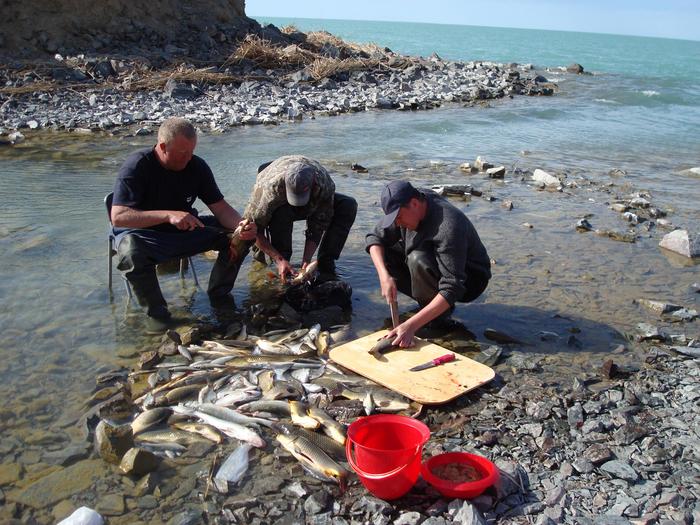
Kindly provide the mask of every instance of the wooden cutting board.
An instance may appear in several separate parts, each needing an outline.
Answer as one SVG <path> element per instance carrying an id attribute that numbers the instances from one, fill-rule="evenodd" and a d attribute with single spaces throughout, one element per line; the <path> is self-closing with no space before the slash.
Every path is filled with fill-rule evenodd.
<path id="1" fill-rule="evenodd" d="M 424 340 L 417 340 L 414 347 L 390 351 L 377 359 L 368 353 L 377 341 L 389 331 L 382 330 L 343 344 L 330 350 L 330 358 L 340 365 L 379 384 L 422 404 L 432 405 L 445 403 L 492 380 L 495 376 L 495 372 L 487 366 L 458 354 L 454 361 L 413 373 L 410 368 L 446 354 L 454 352 Z"/>

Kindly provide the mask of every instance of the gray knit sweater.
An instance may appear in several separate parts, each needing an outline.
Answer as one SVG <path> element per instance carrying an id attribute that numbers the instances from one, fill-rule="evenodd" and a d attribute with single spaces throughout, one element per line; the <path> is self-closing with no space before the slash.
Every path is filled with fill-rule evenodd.
<path id="1" fill-rule="evenodd" d="M 374 231 L 366 235 L 366 251 L 373 245 L 381 245 L 387 248 L 401 242 L 407 257 L 413 250 L 419 250 L 434 254 L 441 274 L 438 293 L 451 305 L 464 296 L 466 283 L 470 275 L 477 274 L 487 279 L 491 277 L 489 256 L 474 227 L 467 217 L 453 205 L 432 191 L 420 188 L 428 204 L 426 215 L 419 224 L 416 232 L 393 226 L 385 230 L 377 225 Z"/>

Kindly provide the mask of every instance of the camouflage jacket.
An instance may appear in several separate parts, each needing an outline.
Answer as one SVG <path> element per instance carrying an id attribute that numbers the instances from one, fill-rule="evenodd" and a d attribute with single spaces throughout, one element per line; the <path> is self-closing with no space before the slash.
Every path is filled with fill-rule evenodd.
<path id="1" fill-rule="evenodd" d="M 279 207 L 287 204 L 285 185 L 285 174 L 294 163 L 302 163 L 308 165 L 314 169 L 315 173 L 310 199 L 307 205 L 302 208 L 307 221 L 306 237 L 315 242 L 319 243 L 323 234 L 330 224 L 334 211 L 333 200 L 334 202 L 335 185 L 325 168 L 316 161 L 300 155 L 290 155 L 281 157 L 272 162 L 269 166 L 259 173 L 243 216 L 253 220 L 259 229 L 264 229 L 271 223 L 273 214 Z"/>

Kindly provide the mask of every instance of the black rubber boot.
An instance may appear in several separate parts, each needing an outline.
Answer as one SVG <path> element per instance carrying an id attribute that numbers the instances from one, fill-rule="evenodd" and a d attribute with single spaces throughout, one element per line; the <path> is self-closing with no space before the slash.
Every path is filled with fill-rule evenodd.
<path id="1" fill-rule="evenodd" d="M 170 321 L 171 315 L 167 308 L 167 304 L 161 292 L 155 271 L 143 274 L 136 275 L 132 272 L 127 275 L 128 280 L 139 305 L 146 309 L 147 316 L 160 321 Z"/>
<path id="2" fill-rule="evenodd" d="M 318 250 L 319 271 L 323 275 L 332 277 L 335 276 L 335 261 L 339 259 L 356 216 L 357 210 L 357 203 L 355 199 L 351 197 L 336 193 L 334 196 L 334 212 L 333 217 L 329 226 L 322 238 Z"/>
<path id="3" fill-rule="evenodd" d="M 336 269 L 335 260 L 328 258 L 324 258 L 318 257 L 318 268 L 319 274 L 317 280 L 317 282 L 321 283 L 329 281 L 334 281 L 338 280 Z"/>

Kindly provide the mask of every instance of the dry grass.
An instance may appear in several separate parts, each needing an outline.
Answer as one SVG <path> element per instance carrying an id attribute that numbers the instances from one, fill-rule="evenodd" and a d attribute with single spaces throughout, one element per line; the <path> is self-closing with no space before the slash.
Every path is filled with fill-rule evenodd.
<path id="1" fill-rule="evenodd" d="M 215 84 L 228 84 L 245 80 L 245 78 L 224 74 L 208 68 L 197 69 L 181 65 L 172 69 L 159 71 L 141 71 L 137 73 L 133 72 L 124 78 L 116 79 L 109 79 L 97 84 L 93 82 L 71 83 L 67 85 L 59 82 L 45 81 L 39 81 L 17 87 L 0 87 L 0 94 L 7 95 L 20 95 L 35 92 L 50 92 L 67 89 L 78 91 L 101 89 L 109 87 L 129 91 L 162 90 L 169 79 L 200 85 Z"/>
<path id="2" fill-rule="evenodd" d="M 279 30 L 284 34 L 289 34 L 299 32 L 298 28 L 291 24 L 289 25 L 284 26 Z"/>
<path id="3" fill-rule="evenodd" d="M 160 89 L 164 87 L 168 80 L 173 79 L 180 82 L 185 82 L 200 85 L 204 85 L 211 84 L 215 85 L 222 84 L 227 84 L 242 81 L 240 77 L 229 75 L 214 71 L 209 68 L 195 69 L 181 65 L 173 70 L 167 71 L 156 72 L 145 78 L 135 79 L 125 79 L 122 83 L 122 87 L 128 90 L 133 91 Z"/>
<path id="4" fill-rule="evenodd" d="M 26 94 L 36 92 L 51 92 L 61 87 L 54 82 L 50 81 L 40 81 L 38 82 L 33 82 L 22 86 L 12 87 L 0 87 L 0 94 L 9 96 Z M 79 84 L 71 87 L 87 86 L 87 84 Z M 94 87 L 94 84 L 89 84 L 89 86 Z"/>
<path id="5" fill-rule="evenodd" d="M 254 62 L 261 67 L 273 69 L 294 66 L 306 65 L 314 60 L 315 56 L 312 52 L 303 49 L 296 45 L 291 45 L 284 47 L 274 45 L 269 41 L 263 39 L 255 35 L 248 35 L 240 44 L 234 53 L 225 61 L 224 66 L 239 62 L 245 59 L 250 60 Z"/>
<path id="6" fill-rule="evenodd" d="M 320 80 L 324 78 L 330 77 L 341 72 L 347 72 L 357 70 L 364 70 L 369 68 L 376 64 L 372 61 L 356 59 L 345 59 L 341 60 L 326 57 L 316 58 L 314 62 L 307 66 L 307 70 L 314 80 Z"/>
<path id="7" fill-rule="evenodd" d="M 337 47 L 347 47 L 347 44 L 341 39 L 337 37 L 326 31 L 314 31 L 307 33 L 306 41 L 314 46 L 321 47 L 325 44 L 329 44 L 333 45 Z"/>
<path id="8" fill-rule="evenodd" d="M 349 54 L 364 53 L 370 56 L 385 55 L 383 48 L 374 43 L 361 44 L 352 42 L 346 42 L 339 38 L 325 31 L 318 31 L 307 33 L 307 43 L 318 49 L 322 48 L 326 44 L 332 45 Z"/>

